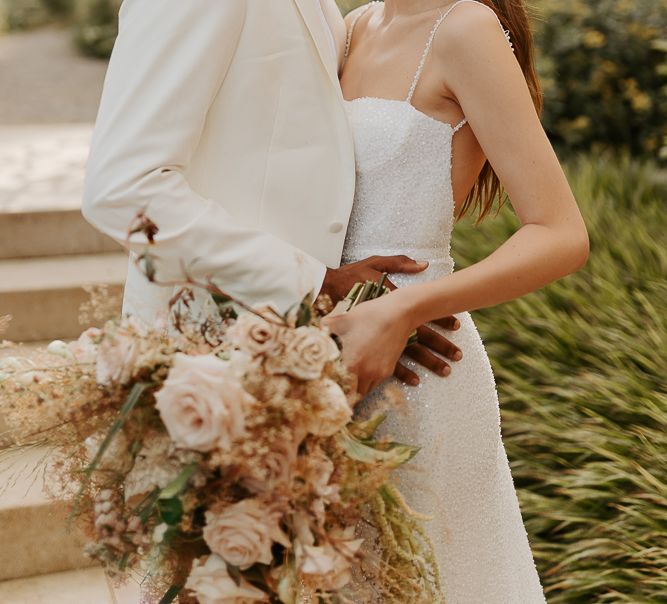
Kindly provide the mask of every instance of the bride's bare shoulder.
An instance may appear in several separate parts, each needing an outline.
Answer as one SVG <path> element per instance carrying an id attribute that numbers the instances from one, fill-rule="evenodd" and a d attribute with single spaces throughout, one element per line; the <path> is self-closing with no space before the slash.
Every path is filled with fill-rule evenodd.
<path id="1" fill-rule="evenodd" d="M 362 15 L 368 11 L 373 11 L 373 6 L 377 3 L 372 1 L 362 5 L 351 11 L 345 16 L 345 21 L 348 31 L 351 27 L 355 26 L 356 22 L 360 19 Z"/>
<path id="2" fill-rule="evenodd" d="M 434 41 L 434 52 L 440 56 L 452 57 L 452 53 L 472 51 L 494 53 L 501 50 L 512 55 L 512 47 L 507 35 L 497 15 L 493 9 L 477 1 L 463 1 L 455 4 L 441 25 Z"/>

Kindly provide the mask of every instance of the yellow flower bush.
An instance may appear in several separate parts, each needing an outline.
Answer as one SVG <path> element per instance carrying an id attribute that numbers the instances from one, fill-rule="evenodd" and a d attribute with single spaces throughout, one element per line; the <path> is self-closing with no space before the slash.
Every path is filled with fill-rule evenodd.
<path id="1" fill-rule="evenodd" d="M 538 48 L 538 66 L 545 90 L 544 124 L 554 142 L 570 149 L 597 149 L 603 146 L 622 147 L 633 154 L 658 155 L 667 161 L 667 147 L 663 136 L 667 129 L 667 3 L 653 0 L 599 0 L 595 2 L 580 0 L 540 0 L 534 3 L 536 44 Z"/>

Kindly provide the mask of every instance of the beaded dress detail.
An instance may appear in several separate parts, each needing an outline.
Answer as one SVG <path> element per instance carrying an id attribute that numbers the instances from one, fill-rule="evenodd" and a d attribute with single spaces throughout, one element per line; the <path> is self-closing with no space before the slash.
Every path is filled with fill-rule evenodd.
<path id="1" fill-rule="evenodd" d="M 491 366 L 481 339 L 469 313 L 461 313 L 461 329 L 446 334 L 463 352 L 463 360 L 453 364 L 451 376 L 441 379 L 407 359 L 403 361 L 420 376 L 420 387 L 402 387 L 408 400 L 405 413 L 393 413 L 384 429 L 398 440 L 423 447 L 414 460 L 399 472 L 400 486 L 412 508 L 434 517 L 424 525 L 436 548 L 446 604 L 543 604 L 545 600 L 532 556 L 501 435 L 498 398 Z M 465 125 L 466 119 L 454 126 L 431 118 L 414 107 L 411 102 L 439 27 L 455 6 L 476 0 L 460 0 L 439 17 L 427 42 L 412 85 L 404 101 L 365 97 L 346 102 L 355 141 L 357 169 L 357 189 L 343 255 L 344 264 L 375 255 L 403 254 L 431 262 L 427 270 L 417 275 L 393 275 L 392 280 L 399 286 L 436 279 L 450 274 L 455 267 L 449 251 L 454 219 L 454 202 L 451 171 L 452 145 L 456 132 Z M 378 401 L 372 394 L 360 404 L 360 413 L 368 413 Z M 346 57 L 350 50 L 354 21 L 348 33 Z M 357 19 L 374 3 L 357 12 Z"/>

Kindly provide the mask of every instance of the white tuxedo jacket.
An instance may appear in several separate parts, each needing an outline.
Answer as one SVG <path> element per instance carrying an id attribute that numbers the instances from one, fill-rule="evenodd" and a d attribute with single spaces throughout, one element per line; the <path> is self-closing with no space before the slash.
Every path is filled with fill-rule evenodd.
<path id="1" fill-rule="evenodd" d="M 137 211 L 145 206 L 147 215 L 160 229 L 153 249 L 160 281 L 183 278 L 182 263 L 198 278 L 212 276 L 223 289 L 249 303 L 272 302 L 283 311 L 311 290 L 319 291 L 327 266 L 338 267 L 353 199 L 355 173 L 352 142 L 338 81 L 338 60 L 319 0 L 124 0 L 120 9 L 119 34 L 109 66 L 87 166 L 82 212 L 88 221 L 135 252 L 144 247 L 145 237 L 135 236 L 126 242 L 128 228 Z M 124 311 L 149 321 L 166 308 L 174 289 L 151 284 L 131 262 L 125 292 Z M 344 23 L 332 0 L 322 0 L 340 57 L 344 40 Z"/>

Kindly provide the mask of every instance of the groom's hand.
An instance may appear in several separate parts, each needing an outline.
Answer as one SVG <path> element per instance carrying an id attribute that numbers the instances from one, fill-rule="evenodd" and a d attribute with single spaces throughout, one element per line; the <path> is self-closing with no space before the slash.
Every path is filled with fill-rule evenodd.
<path id="1" fill-rule="evenodd" d="M 378 281 L 383 273 L 400 273 L 413 274 L 421 272 L 428 267 L 428 262 L 418 262 L 404 255 L 397 256 L 373 256 L 361 261 L 345 265 L 337 269 L 328 268 L 321 292 L 330 296 L 334 304 L 343 299 L 356 283 L 368 280 Z M 408 347 L 404 352 L 422 366 L 441 376 L 448 376 L 452 368 L 445 359 L 456 362 L 462 358 L 462 351 L 446 338 L 426 326 L 422 326 L 417 330 L 418 342 Z M 399 362 L 395 369 L 394 376 L 407 384 L 416 386 L 419 382 L 418 375 Z M 459 320 L 452 316 L 436 322 L 439 326 L 452 331 L 460 327 Z M 397 289 L 388 279 L 385 283 L 390 289 Z"/>
<path id="2" fill-rule="evenodd" d="M 377 282 L 383 273 L 400 273 L 413 274 L 421 272 L 429 266 L 427 262 L 418 262 L 404 255 L 398 256 L 372 256 L 363 260 L 345 265 L 337 269 L 328 268 L 320 294 L 328 294 L 334 305 L 345 298 L 355 284 L 369 280 Z M 395 287 L 387 283 L 391 289 Z"/>

